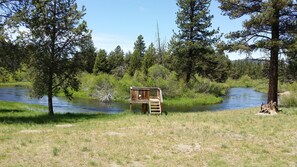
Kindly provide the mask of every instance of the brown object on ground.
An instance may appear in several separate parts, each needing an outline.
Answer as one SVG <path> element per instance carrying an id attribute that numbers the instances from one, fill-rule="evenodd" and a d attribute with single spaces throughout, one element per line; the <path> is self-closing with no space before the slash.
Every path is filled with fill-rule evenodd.
<path id="1" fill-rule="evenodd" d="M 271 101 L 267 104 L 263 104 L 261 105 L 261 109 L 259 113 L 268 114 L 272 114 L 270 115 L 274 114 L 277 114 L 278 110 L 276 102 L 273 102 Z"/>
<path id="2" fill-rule="evenodd" d="M 143 88 L 137 87 L 131 87 L 130 90 L 130 111 L 132 111 L 132 104 L 139 103 L 137 104 L 142 104 L 142 112 L 146 114 L 148 110 L 149 115 L 150 114 L 162 114 L 162 108 L 163 98 L 161 89 L 157 87 L 141 87 Z"/>

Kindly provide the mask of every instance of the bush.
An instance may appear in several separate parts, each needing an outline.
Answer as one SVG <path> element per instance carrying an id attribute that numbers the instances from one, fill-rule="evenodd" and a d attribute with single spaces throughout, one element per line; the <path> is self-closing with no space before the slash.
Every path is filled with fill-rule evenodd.
<path id="1" fill-rule="evenodd" d="M 116 95 L 115 86 L 116 80 L 114 77 L 114 76 L 106 74 L 99 74 L 95 79 L 95 84 L 93 88 L 91 96 L 95 98 L 97 98 L 102 102 L 110 102 L 114 100 Z"/>
<path id="2" fill-rule="evenodd" d="M 286 107 L 297 107 L 297 94 L 296 92 L 292 93 L 292 92 L 288 95 L 284 95 L 280 96 L 279 101 L 280 101 L 280 105 Z"/>
<path id="3" fill-rule="evenodd" d="M 138 83 L 137 78 L 141 76 L 136 77 L 137 76 L 132 77 L 128 74 L 126 73 L 123 77 L 123 78 L 117 81 L 119 82 L 115 85 L 116 87 L 117 97 L 114 98 L 118 101 L 126 100 L 129 99 L 130 95 L 130 87 L 140 87 L 144 86 L 139 82 Z"/>
<path id="4" fill-rule="evenodd" d="M 192 80 L 191 80 L 190 84 L 194 93 L 211 94 L 215 95 L 216 96 L 220 96 L 224 94 L 225 94 L 226 90 L 223 85 L 215 82 L 210 81 L 209 79 L 203 78 L 197 75 L 194 76 L 196 77 Z"/>
<path id="5" fill-rule="evenodd" d="M 174 97 L 181 96 L 183 93 L 184 85 L 185 85 L 182 81 L 178 81 L 177 76 L 175 72 L 171 72 L 166 68 L 160 65 L 154 65 L 148 69 L 148 76 L 147 80 L 146 85 L 152 87 L 158 87 L 162 89 L 163 95 L 165 97 Z"/>
<path id="6" fill-rule="evenodd" d="M 80 91 L 84 93 L 80 93 L 83 94 L 85 94 L 86 97 L 90 97 L 98 99 L 103 102 L 109 102 L 114 100 L 116 95 L 115 85 L 116 81 L 115 77 L 111 75 L 105 74 L 92 75 L 92 74 L 83 73 L 80 78 L 81 78 L 81 87 Z"/>

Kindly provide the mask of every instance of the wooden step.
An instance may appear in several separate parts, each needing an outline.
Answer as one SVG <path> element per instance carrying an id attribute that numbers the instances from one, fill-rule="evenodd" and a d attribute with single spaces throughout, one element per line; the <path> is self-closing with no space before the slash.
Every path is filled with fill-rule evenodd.
<path id="1" fill-rule="evenodd" d="M 161 104 L 159 99 L 150 99 L 149 104 L 149 113 L 152 114 L 161 114 Z"/>

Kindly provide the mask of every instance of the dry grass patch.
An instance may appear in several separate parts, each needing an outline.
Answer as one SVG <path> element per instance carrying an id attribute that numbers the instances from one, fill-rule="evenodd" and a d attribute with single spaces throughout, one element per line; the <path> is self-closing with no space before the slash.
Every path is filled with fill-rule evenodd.
<path id="1" fill-rule="evenodd" d="M 71 123 L 71 127 L 64 128 L 59 127 L 64 123 L 34 124 L 16 125 L 0 123 L 0 166 L 297 166 L 297 156 L 297 115 L 281 114 L 270 117 L 264 117 L 255 115 L 259 109 L 248 109 L 247 110 L 216 112 L 190 113 L 170 113 L 166 116 L 152 116 L 128 114 L 124 114 L 117 116 L 112 116 L 106 119 L 95 118 Z M 25 129 L 40 131 L 48 133 L 17 133 Z"/>

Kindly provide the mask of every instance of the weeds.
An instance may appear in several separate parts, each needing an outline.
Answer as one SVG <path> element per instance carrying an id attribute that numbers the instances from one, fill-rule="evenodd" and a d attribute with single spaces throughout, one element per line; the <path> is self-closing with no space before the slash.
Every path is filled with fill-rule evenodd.
<path id="1" fill-rule="evenodd" d="M 54 147 L 52 153 L 53 151 L 53 156 L 58 156 L 61 150 L 59 149 L 61 148 Z"/>
<path id="2" fill-rule="evenodd" d="M 289 93 L 291 94 L 285 95 L 280 96 L 279 100 L 281 101 L 279 102 L 281 106 L 288 107 L 297 107 L 297 93 L 293 92 Z"/>

